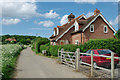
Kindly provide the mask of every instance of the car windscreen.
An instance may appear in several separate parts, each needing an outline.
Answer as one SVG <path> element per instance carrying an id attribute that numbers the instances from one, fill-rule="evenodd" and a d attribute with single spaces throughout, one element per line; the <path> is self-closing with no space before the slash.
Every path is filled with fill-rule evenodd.
<path id="1" fill-rule="evenodd" d="M 98 50 L 98 53 L 101 54 L 110 54 L 112 52 L 109 50 Z"/>

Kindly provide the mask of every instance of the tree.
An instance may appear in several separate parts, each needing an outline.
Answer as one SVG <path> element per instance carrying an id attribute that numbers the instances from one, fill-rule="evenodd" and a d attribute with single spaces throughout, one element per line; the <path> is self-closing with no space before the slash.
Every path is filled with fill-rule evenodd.
<path id="1" fill-rule="evenodd" d="M 120 28 L 115 35 L 116 38 L 119 39 L 120 39 Z"/>

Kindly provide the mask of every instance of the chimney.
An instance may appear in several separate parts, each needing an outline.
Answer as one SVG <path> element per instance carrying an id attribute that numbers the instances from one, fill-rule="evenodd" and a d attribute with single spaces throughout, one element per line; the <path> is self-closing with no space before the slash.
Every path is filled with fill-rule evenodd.
<path id="1" fill-rule="evenodd" d="M 101 11 L 96 8 L 95 12 L 94 10 L 94 15 L 96 15 L 100 13 L 100 12 Z"/>
<path id="2" fill-rule="evenodd" d="M 68 17 L 68 21 L 69 23 L 72 19 L 76 18 L 74 17 L 76 16 L 71 13 Z"/>

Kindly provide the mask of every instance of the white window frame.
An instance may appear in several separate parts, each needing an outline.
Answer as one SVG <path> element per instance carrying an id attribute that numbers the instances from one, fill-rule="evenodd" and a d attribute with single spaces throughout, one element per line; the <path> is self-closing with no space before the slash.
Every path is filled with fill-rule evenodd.
<path id="1" fill-rule="evenodd" d="M 75 27 L 75 31 L 78 31 L 79 29 L 79 25 L 77 21 L 75 19 L 75 25 L 74 23 Z"/>
<path id="2" fill-rule="evenodd" d="M 75 45 L 78 45 L 79 44 L 79 40 L 75 40 Z"/>
<path id="3" fill-rule="evenodd" d="M 106 25 L 104 25 L 104 30 L 103 28 L 104 32 L 105 33 L 109 33 L 108 32 L 108 26 Z M 106 28 L 106 32 L 105 31 L 105 26 Z"/>
<path id="4" fill-rule="evenodd" d="M 59 28 L 57 28 L 57 36 L 59 33 Z"/>
<path id="5" fill-rule="evenodd" d="M 94 32 L 94 25 L 92 25 L 94 24 L 90 25 L 90 32 Z M 91 29 L 93 26 L 93 31 L 91 31 Z"/>
<path id="6" fill-rule="evenodd" d="M 55 33 L 55 29 L 54 32 L 54 37 L 56 34 Z"/>

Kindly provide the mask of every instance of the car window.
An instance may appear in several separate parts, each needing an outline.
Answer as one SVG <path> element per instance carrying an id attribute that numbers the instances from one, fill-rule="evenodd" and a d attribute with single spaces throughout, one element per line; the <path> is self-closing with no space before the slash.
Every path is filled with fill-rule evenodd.
<path id="1" fill-rule="evenodd" d="M 110 54 L 112 52 L 109 50 L 98 50 L 98 53 L 101 54 Z"/>
<path id="2" fill-rule="evenodd" d="M 86 53 L 90 54 L 91 50 L 88 50 Z M 87 55 L 85 56 L 91 56 L 89 55 L 85 54 Z"/>
<path id="3" fill-rule="evenodd" d="M 90 53 L 90 50 L 89 50 L 85 53 Z"/>
<path id="4" fill-rule="evenodd" d="M 94 51 L 92 49 L 90 52 L 91 53 L 92 50 L 93 52 L 94 55 Z"/>

